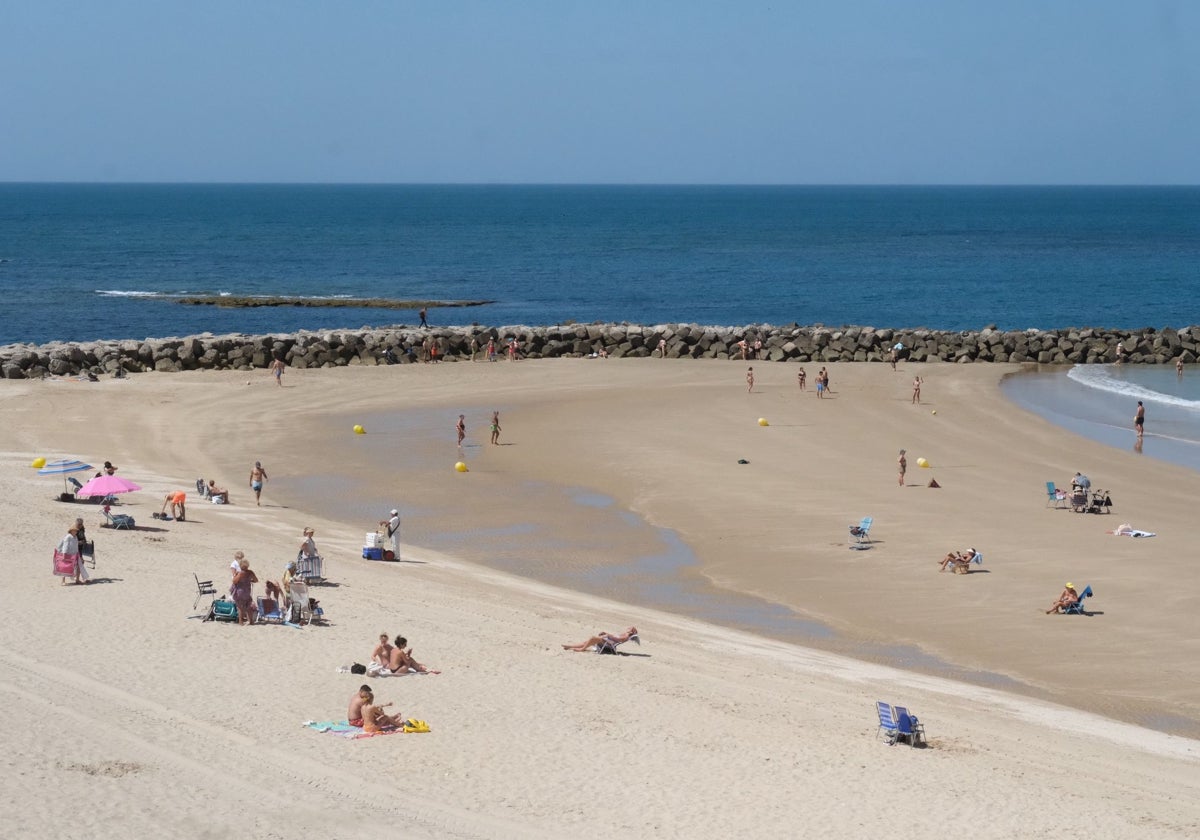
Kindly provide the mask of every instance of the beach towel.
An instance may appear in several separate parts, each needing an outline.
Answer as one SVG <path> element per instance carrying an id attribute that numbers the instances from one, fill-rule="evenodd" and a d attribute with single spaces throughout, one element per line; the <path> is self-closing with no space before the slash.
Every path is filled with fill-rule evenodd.
<path id="1" fill-rule="evenodd" d="M 345 721 L 305 721 L 302 725 L 315 731 L 336 736 L 345 739 L 359 739 L 398 734 L 405 734 L 407 728 L 400 728 L 371 733 L 365 732 L 362 727 L 352 726 Z M 404 722 L 407 727 L 408 721 Z M 424 731 L 429 731 L 427 727 Z"/>
<path id="2" fill-rule="evenodd" d="M 1155 532 L 1150 532 L 1133 528 L 1130 524 L 1122 524 L 1115 529 L 1107 532 L 1111 535 L 1124 536 L 1128 536 L 1136 538 L 1144 538 L 1157 536 Z"/>

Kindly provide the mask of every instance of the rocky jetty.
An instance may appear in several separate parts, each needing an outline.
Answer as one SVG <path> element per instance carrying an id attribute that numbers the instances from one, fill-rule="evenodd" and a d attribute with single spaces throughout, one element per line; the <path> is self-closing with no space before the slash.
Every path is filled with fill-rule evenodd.
<path id="1" fill-rule="evenodd" d="M 1191 363 L 1200 355 L 1200 326 L 1125 331 L 1091 328 L 1050 330 L 1000 331 L 994 328 L 958 332 L 849 326 L 845 327 L 753 325 L 738 327 L 673 324 L 651 326 L 597 323 L 550 326 L 464 327 L 425 329 L 403 326 L 253 336 L 240 334 L 135 340 L 108 340 L 74 343 L 0 345 L 0 376 L 9 380 L 90 373 L 102 375 L 155 371 L 168 372 L 203 369 L 246 370 L 265 367 L 277 356 L 292 368 L 307 368 L 410 363 L 422 360 L 434 344 L 442 361 L 455 362 L 483 358 L 489 340 L 495 340 L 498 357 L 503 358 L 507 341 L 516 338 L 521 358 L 584 357 L 590 356 L 742 359 L 741 341 L 747 343 L 747 357 L 758 361 L 809 363 L 850 362 L 888 362 L 892 347 L 903 345 L 897 356 L 908 363 L 1030 362 L 1044 364 L 1109 363 L 1117 360 L 1117 345 L 1122 343 L 1126 362 L 1138 364 Z"/>

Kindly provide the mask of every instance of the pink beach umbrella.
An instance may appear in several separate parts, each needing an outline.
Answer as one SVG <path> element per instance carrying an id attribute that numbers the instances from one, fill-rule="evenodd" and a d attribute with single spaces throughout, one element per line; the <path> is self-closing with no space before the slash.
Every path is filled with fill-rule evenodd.
<path id="1" fill-rule="evenodd" d="M 84 496 L 105 496 L 135 491 L 142 489 L 138 484 L 115 475 L 101 474 L 88 481 L 77 491 L 77 495 Z"/>

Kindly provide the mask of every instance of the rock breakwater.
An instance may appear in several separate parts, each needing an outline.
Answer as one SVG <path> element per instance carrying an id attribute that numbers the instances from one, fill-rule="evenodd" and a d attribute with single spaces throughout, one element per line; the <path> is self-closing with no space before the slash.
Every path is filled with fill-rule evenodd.
<path id="1" fill-rule="evenodd" d="M 108 374 L 266 368 L 276 356 L 292 367 L 304 368 L 411 363 L 424 360 L 436 346 L 438 360 L 453 362 L 485 359 L 489 341 L 494 342 L 497 358 L 504 358 L 508 342 L 515 339 L 520 358 L 586 357 L 590 356 L 737 359 L 747 358 L 759 361 L 813 363 L 848 362 L 888 362 L 893 347 L 902 361 L 920 363 L 1036 362 L 1042 364 L 1110 363 L 1117 360 L 1118 344 L 1123 346 L 1125 362 L 1160 365 L 1181 358 L 1188 364 L 1200 357 L 1200 326 L 1127 331 L 1087 328 L 1051 330 L 1001 331 L 991 328 L 962 332 L 864 327 L 782 326 L 757 325 L 733 327 L 674 324 L 650 326 L 608 323 L 549 326 L 464 327 L 425 329 L 404 326 L 270 335 L 202 335 L 178 338 L 0 346 L 0 376 L 11 380 L 92 373 Z"/>

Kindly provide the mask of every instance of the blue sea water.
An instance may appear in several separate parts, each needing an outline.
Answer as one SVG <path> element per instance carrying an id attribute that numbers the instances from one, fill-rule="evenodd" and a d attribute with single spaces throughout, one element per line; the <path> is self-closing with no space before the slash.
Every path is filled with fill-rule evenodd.
<path id="1" fill-rule="evenodd" d="M 233 294 L 496 300 L 484 308 L 432 310 L 433 324 L 551 324 L 566 321 L 848 324 L 949 329 L 1006 328 L 1181 326 L 1200 322 L 1196 270 L 1200 262 L 1200 188 L 952 187 L 813 187 L 133 185 L 0 184 L 0 343 L 235 332 L 254 333 L 416 322 L 415 313 L 401 310 L 268 308 L 233 310 L 182 306 L 172 296 Z"/>

